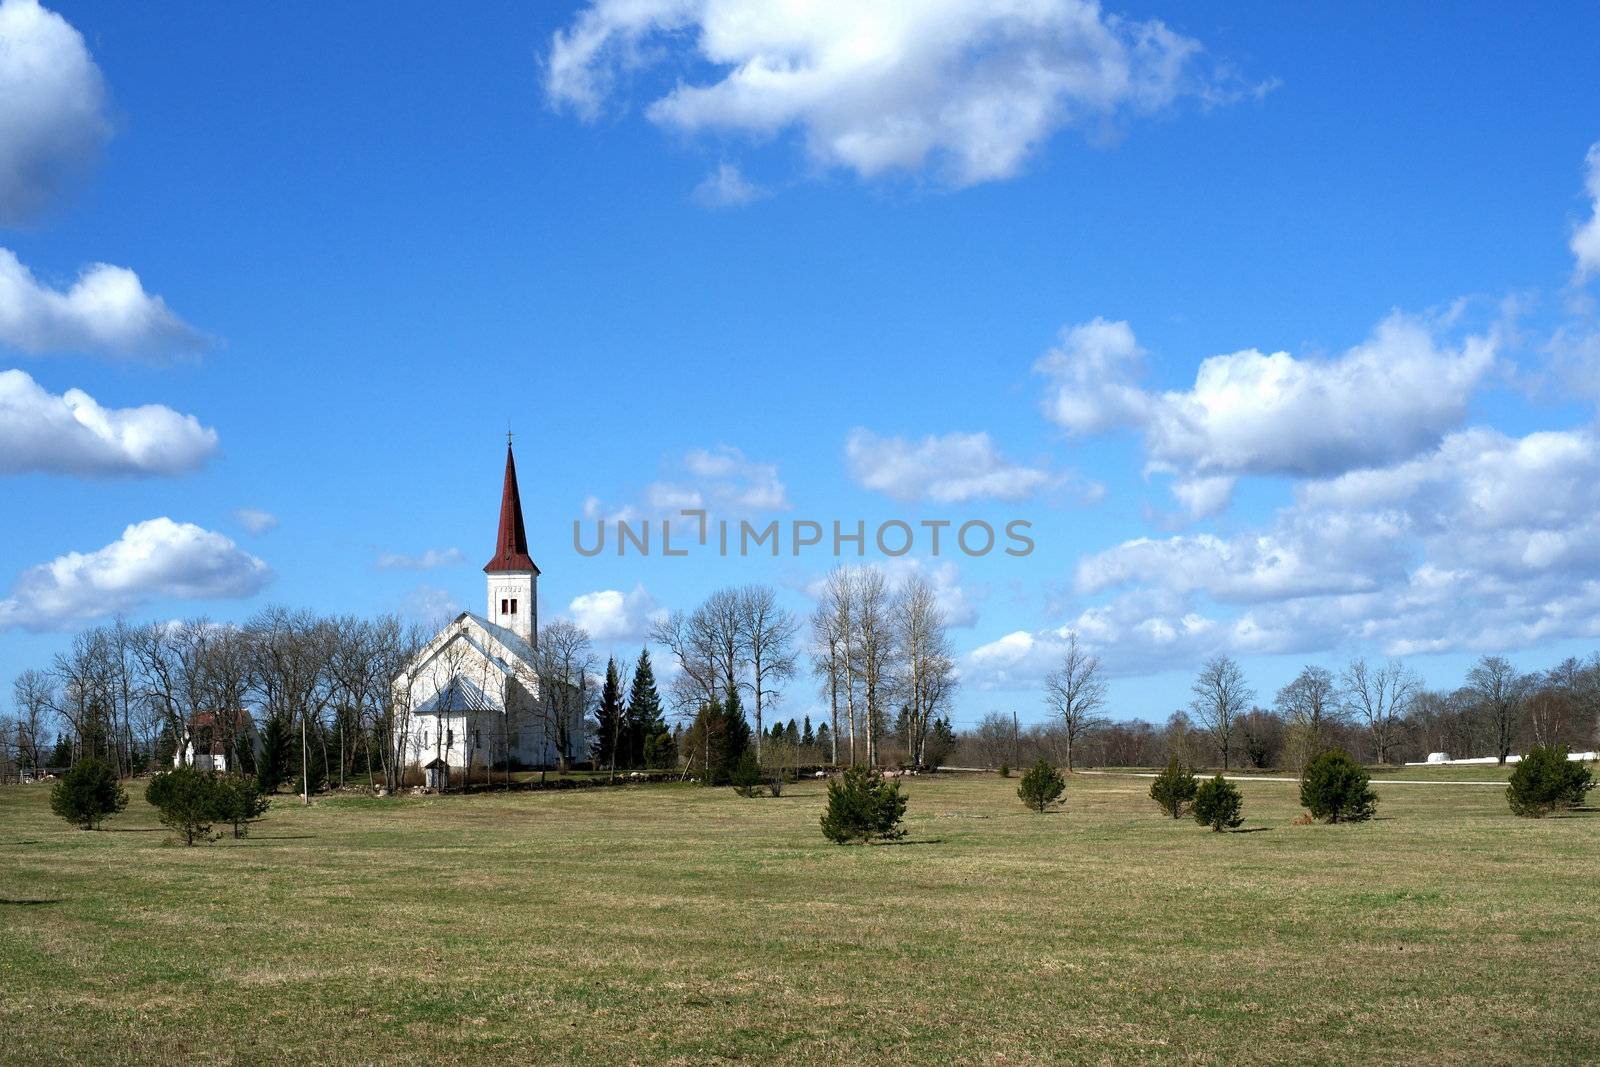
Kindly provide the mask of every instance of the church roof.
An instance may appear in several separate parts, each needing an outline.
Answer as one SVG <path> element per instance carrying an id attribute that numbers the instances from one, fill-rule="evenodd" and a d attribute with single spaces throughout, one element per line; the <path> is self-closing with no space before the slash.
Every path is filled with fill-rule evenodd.
<path id="1" fill-rule="evenodd" d="M 529 554 L 512 450 L 508 439 L 507 455 L 497 538 L 494 556 L 484 568 L 485 573 L 532 571 L 537 576 L 540 572 Z"/>

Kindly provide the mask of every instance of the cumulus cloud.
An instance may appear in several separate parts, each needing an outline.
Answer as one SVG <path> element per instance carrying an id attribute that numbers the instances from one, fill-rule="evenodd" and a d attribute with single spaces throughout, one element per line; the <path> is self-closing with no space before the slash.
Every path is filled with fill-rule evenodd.
<path id="1" fill-rule="evenodd" d="M 1026 500 L 1061 480 L 1046 468 L 1021 465 L 1004 458 L 986 432 L 928 435 L 915 442 L 902 437 L 881 437 L 861 427 L 847 435 L 846 456 L 851 475 L 859 485 L 899 500 L 956 503 L 987 499 L 1013 501 Z"/>
<path id="2" fill-rule="evenodd" d="M 0 629 L 21 627 L 32 630 L 48 630 L 138 609 L 156 598 L 197 599 L 247 598 L 261 591 L 271 579 L 271 569 L 260 559 L 247 553 L 222 534 L 163 517 L 129 525 L 119 539 L 91 553 L 72 552 L 24 571 L 16 580 L 8 597 L 0 600 Z"/>
<path id="3" fill-rule="evenodd" d="M 251 533 L 260 534 L 268 532 L 276 528 L 279 524 L 278 517 L 262 509 L 251 507 L 245 507 L 234 510 L 234 518 Z"/>
<path id="4" fill-rule="evenodd" d="M 736 165 L 724 162 L 696 186 L 693 195 L 694 199 L 703 206 L 713 208 L 742 206 L 764 198 L 769 195 L 765 189 L 749 181 Z"/>
<path id="5" fill-rule="evenodd" d="M 852 0 L 803 4 L 767 0 L 593 0 L 570 25 L 554 34 L 546 65 L 546 90 L 552 102 L 593 120 L 623 81 L 636 81 L 653 66 L 700 64 L 712 72 L 700 83 L 680 79 L 646 108 L 651 121 L 678 132 L 725 131 L 763 137 L 798 130 L 810 158 L 824 166 L 842 166 L 868 178 L 894 171 L 913 172 L 935 163 L 954 184 L 969 185 L 1013 176 L 1036 149 L 1059 129 L 1075 127 L 1102 138 L 1132 117 L 1162 111 L 1187 93 L 1210 105 L 1240 94 L 1199 69 L 1201 45 L 1155 20 L 1142 21 L 1105 14 L 1091 0 L 1038 0 L 1025 4 L 998 4 L 982 0 Z"/>
<path id="6" fill-rule="evenodd" d="M 12 474 L 33 472 L 101 476 L 177 474 L 197 469 L 217 450 L 218 434 L 193 417 L 156 404 L 127 408 L 106 408 L 82 390 L 70 389 L 60 396 L 47 392 L 22 370 L 0 371 L 0 473 Z"/>
<path id="7" fill-rule="evenodd" d="M 693 449 L 671 463 L 669 475 L 646 486 L 637 503 L 609 505 L 596 496 L 585 497 L 582 516 L 587 520 L 630 521 L 659 516 L 674 517 L 683 509 L 706 510 L 710 515 L 741 516 L 788 510 L 791 506 L 776 464 L 752 460 L 739 449 L 725 444 L 711 449 Z"/>
<path id="8" fill-rule="evenodd" d="M 1294 500 L 1261 528 L 1224 538 L 1207 534 L 1133 539 L 1079 561 L 1074 590 L 1084 598 L 1108 597 L 1054 629 L 1011 635 L 971 655 L 973 677 L 991 685 L 1009 685 L 1049 660 L 1048 646 L 1072 628 L 1120 674 L 1192 665 L 1214 652 L 1281 654 L 1342 647 L 1371 648 L 1383 654 L 1506 651 L 1550 640 L 1600 637 L 1600 514 L 1592 506 L 1592 488 L 1600 479 L 1600 438 L 1593 429 L 1533 432 L 1518 438 L 1484 427 L 1449 433 L 1436 449 L 1404 462 L 1306 482 L 1297 488 Z"/>
<path id="9" fill-rule="evenodd" d="M 0 1 L 0 225 L 13 226 L 37 218 L 94 159 L 111 130 L 104 113 L 105 92 L 102 77 L 80 34 L 66 20 L 31 0 Z"/>
<path id="10" fill-rule="evenodd" d="M 1591 213 L 1589 219 L 1575 229 L 1570 244 L 1575 260 L 1575 280 L 1581 283 L 1600 273 L 1600 143 L 1596 143 L 1589 148 L 1586 158 L 1586 190 L 1591 202 Z"/>
<path id="11" fill-rule="evenodd" d="M 1224 504 L 1232 485 L 1218 479 L 1251 473 L 1319 477 L 1404 459 L 1431 448 L 1464 419 L 1470 397 L 1495 365 L 1498 340 L 1495 330 L 1451 344 L 1440 338 L 1442 324 L 1396 312 L 1380 322 L 1368 339 L 1333 359 L 1297 358 L 1284 351 L 1267 354 L 1251 349 L 1205 359 L 1191 389 L 1153 392 L 1135 384 L 1143 354 L 1126 323 L 1093 322 L 1064 331 L 1061 344 L 1036 363 L 1036 370 L 1051 381 L 1043 409 L 1069 433 L 1089 436 L 1127 425 L 1142 434 L 1149 470 L 1180 475 L 1179 498 L 1193 514 L 1205 514 Z"/>
<path id="12" fill-rule="evenodd" d="M 456 547 L 441 549 L 431 548 L 419 554 L 381 553 L 374 565 L 381 570 L 416 571 L 429 570 L 462 564 L 465 559 L 464 554 Z"/>
<path id="13" fill-rule="evenodd" d="M 126 268 L 97 263 L 86 268 L 66 291 L 41 284 L 10 250 L 0 248 L 0 344 L 31 354 L 81 352 L 119 356 L 163 357 L 197 353 L 208 347 L 208 340 L 177 317 L 159 296 L 146 293 L 136 273 Z"/>
<path id="14" fill-rule="evenodd" d="M 579 595 L 570 602 L 568 610 L 575 623 L 589 632 L 593 640 L 616 642 L 628 640 L 643 640 L 652 622 L 664 615 L 664 610 L 642 585 L 636 585 L 632 591 L 625 593 L 619 590 L 601 590 Z"/>

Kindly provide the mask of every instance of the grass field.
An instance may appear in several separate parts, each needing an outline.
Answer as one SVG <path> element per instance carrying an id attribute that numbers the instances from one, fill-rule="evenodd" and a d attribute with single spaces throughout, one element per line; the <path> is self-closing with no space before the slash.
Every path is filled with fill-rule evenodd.
<path id="1" fill-rule="evenodd" d="M 170 845 L 140 797 L 102 833 L 76 832 L 49 814 L 44 786 L 0 788 L 0 1056 L 7 1062 L 237 1061 L 275 1063 L 519 1059 L 559 1062 L 1213 1062 L 1600 1062 L 1600 813 L 1520 821 L 1495 788 L 1380 787 L 1380 819 L 1366 825 L 1297 826 L 1293 785 L 1245 781 L 1246 831 L 1219 835 L 1159 816 L 1140 778 L 1074 776 L 1065 814 L 1032 815 L 1015 800 L 1016 780 L 970 776 L 910 782 L 909 839 L 893 846 L 843 848 L 826 844 L 817 829 L 822 787 L 808 782 L 767 800 L 675 785 L 446 798 L 323 799 L 306 810 L 284 797 L 248 839 L 192 848 Z"/>

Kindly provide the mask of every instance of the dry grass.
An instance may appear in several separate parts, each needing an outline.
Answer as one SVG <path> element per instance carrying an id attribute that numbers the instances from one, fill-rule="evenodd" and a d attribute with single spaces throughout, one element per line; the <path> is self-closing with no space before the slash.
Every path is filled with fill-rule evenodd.
<path id="1" fill-rule="evenodd" d="M 839 849 L 817 832 L 821 787 L 803 782 L 775 800 L 676 786 L 437 799 L 325 799 L 306 811 L 285 797 L 249 839 L 190 849 L 169 844 L 139 799 L 103 833 L 76 832 L 49 816 L 42 787 L 0 789 L 0 1057 L 9 1062 L 249 1061 L 344 1062 L 533 1058 L 555 1062 L 1213 1062 L 1595 1062 L 1600 1056 L 1594 989 L 1600 973 L 1600 814 L 1532 821 L 1511 818 L 1498 789 L 1404 786 L 1380 789 L 1380 820 L 1361 826 L 1298 826 L 1292 785 L 1246 781 L 1246 832 L 1219 835 L 1163 817 L 1145 797 L 1147 779 L 1074 776 L 1066 814 L 1033 815 L 1015 799 L 1016 780 L 982 777 L 913 781 L 906 844 Z"/>

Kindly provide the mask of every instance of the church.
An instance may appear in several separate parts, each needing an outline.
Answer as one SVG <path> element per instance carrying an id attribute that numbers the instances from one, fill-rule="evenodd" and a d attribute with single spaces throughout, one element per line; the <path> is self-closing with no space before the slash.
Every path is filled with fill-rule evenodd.
<path id="1" fill-rule="evenodd" d="M 541 680 L 538 659 L 537 580 L 541 572 L 529 554 L 513 453 L 509 435 L 495 551 L 487 565 L 485 613 L 462 612 L 427 642 L 394 681 L 395 745 L 404 767 L 423 770 L 427 785 L 441 788 L 457 775 L 475 777 L 487 768 L 559 766 L 581 757 L 584 728 L 581 700 L 555 700 Z M 571 716 L 572 722 L 556 722 L 557 715 Z"/>

